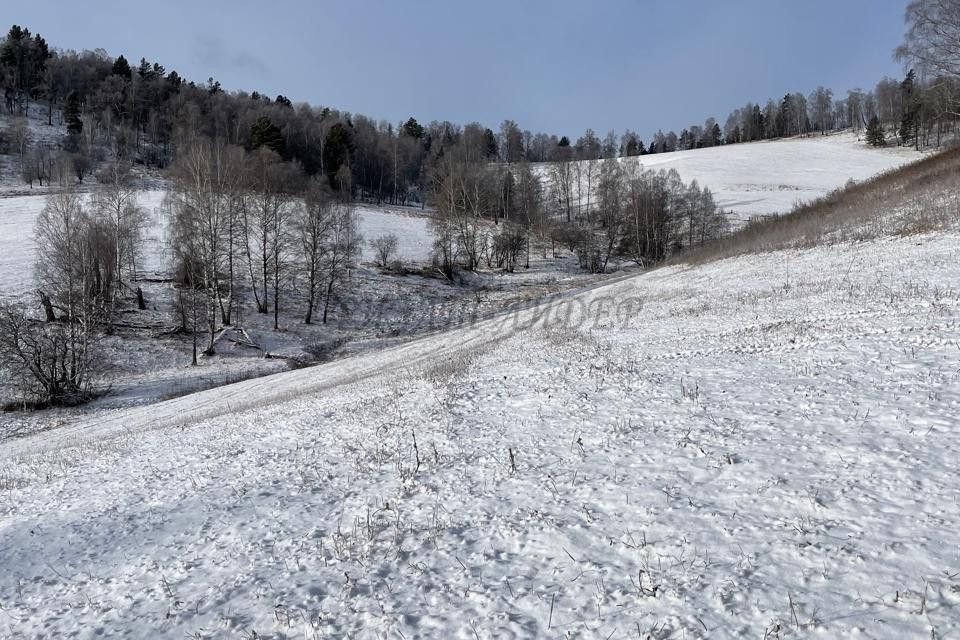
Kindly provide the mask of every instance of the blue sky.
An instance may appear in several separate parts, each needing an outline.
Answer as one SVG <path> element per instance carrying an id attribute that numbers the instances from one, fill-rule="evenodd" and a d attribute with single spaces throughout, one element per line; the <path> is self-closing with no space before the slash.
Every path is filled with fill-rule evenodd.
<path id="1" fill-rule="evenodd" d="M 255 90 L 395 121 L 414 115 L 419 120 L 479 121 L 494 128 L 505 118 L 515 119 L 524 129 L 577 136 L 589 127 L 600 133 L 632 127 L 646 140 L 658 128 L 678 130 L 713 115 L 721 122 L 735 106 L 799 90 L 807 93 L 821 83 L 839 93 L 858 86 L 869 88 L 883 75 L 899 76 L 903 70 L 890 57 L 902 37 L 904 0 L 753 0 L 699 1 L 691 0 L 526 1 L 355 0 L 351 2 L 171 0 L 155 3 L 33 0 L 4 7 L 4 18 L 41 33 L 55 46 L 78 49 L 104 48 L 112 55 L 123 54 L 134 63 L 143 56 L 198 82 L 213 76 L 228 89 Z"/>

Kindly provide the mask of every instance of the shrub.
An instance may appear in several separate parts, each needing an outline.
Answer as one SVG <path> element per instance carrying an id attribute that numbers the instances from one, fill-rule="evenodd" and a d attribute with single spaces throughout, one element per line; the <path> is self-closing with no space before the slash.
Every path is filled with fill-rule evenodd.
<path id="1" fill-rule="evenodd" d="M 376 261 L 378 265 L 385 268 L 389 266 L 396 254 L 398 249 L 398 237 L 394 234 L 386 234 L 373 239 L 369 243 L 375 253 Z"/>
<path id="2" fill-rule="evenodd" d="M 90 398 L 90 383 L 94 362 L 94 332 L 92 324 L 82 317 L 65 318 L 52 322 L 41 322 L 30 317 L 22 304 L 2 304 L 0 308 L 0 369 L 4 370 L 8 379 L 24 398 L 42 405 L 50 404 L 71 405 L 83 402 Z"/>

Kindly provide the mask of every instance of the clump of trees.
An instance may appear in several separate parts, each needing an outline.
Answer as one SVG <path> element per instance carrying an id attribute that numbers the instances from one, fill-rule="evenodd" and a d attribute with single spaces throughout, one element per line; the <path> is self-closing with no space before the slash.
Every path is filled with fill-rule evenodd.
<path id="1" fill-rule="evenodd" d="M 560 140 L 545 170 L 535 170 L 519 154 L 513 163 L 489 163 L 484 128 L 475 124 L 451 132 L 448 145 L 431 167 L 429 198 L 436 211 L 433 222 L 435 267 L 451 281 L 459 269 L 474 270 L 483 263 L 512 272 L 521 262 L 528 267 L 531 244 L 539 242 L 545 252 L 548 243 L 567 247 L 577 255 L 582 268 L 599 273 L 608 269 L 612 258 L 623 258 L 644 266 L 663 259 L 669 255 L 712 240 L 724 232 L 726 215 L 717 207 L 709 190 L 694 183 L 685 186 L 676 172 L 645 171 L 636 159 L 602 158 L 604 143 L 588 134 L 574 144 Z"/>
<path id="2" fill-rule="evenodd" d="M 71 404 L 84 401 L 89 397 L 98 362 L 98 336 L 113 329 L 117 301 L 131 288 L 126 281 L 136 279 L 135 257 L 139 249 L 142 218 L 126 166 L 112 165 L 104 169 L 104 175 L 87 204 L 65 179 L 60 190 L 50 195 L 37 220 L 34 235 L 37 252 L 35 267 L 37 279 L 36 301 L 43 312 L 42 318 L 34 317 L 28 299 L 0 306 L 0 366 L 19 389 L 23 401 L 44 404 Z"/>
<path id="3" fill-rule="evenodd" d="M 219 140 L 200 137 L 184 145 L 173 168 L 172 215 L 169 245 L 181 291 L 175 311 L 183 329 L 194 334 L 194 363 L 199 346 L 195 338 L 201 330 L 205 335 L 202 353 L 212 355 L 215 351 L 215 343 L 224 328 L 241 324 L 246 292 L 250 294 L 256 313 L 272 315 L 274 329 L 280 329 L 280 313 L 292 298 L 305 300 L 304 323 L 312 323 L 317 305 L 322 305 L 322 322 L 327 323 L 330 310 L 358 256 L 362 239 L 357 230 L 355 209 L 347 193 L 333 191 L 324 177 L 308 179 L 294 163 L 284 161 L 268 143 L 250 152 Z"/>
<path id="4" fill-rule="evenodd" d="M 353 205 L 345 200 L 332 198 L 323 188 L 313 187 L 300 211 L 300 222 L 298 226 L 303 250 L 302 258 L 296 263 L 304 283 L 304 296 L 307 301 L 304 323 L 311 324 L 316 304 L 322 302 L 322 322 L 326 324 L 331 305 L 349 282 L 349 273 L 354 266 L 362 244 L 362 238 L 358 232 L 356 216 Z"/>
<path id="5" fill-rule="evenodd" d="M 225 327 L 242 327 L 244 304 L 249 294 L 256 312 L 273 315 L 273 327 L 279 328 L 280 311 L 301 304 L 304 322 L 311 323 L 318 312 L 327 323 L 333 306 L 347 286 L 362 243 L 348 189 L 333 190 L 325 177 L 307 178 L 296 164 L 285 161 L 268 144 L 251 151 L 202 136 L 181 144 L 171 174 L 169 248 L 178 288 L 174 310 L 180 330 L 193 335 L 192 362 L 197 363 L 199 352 L 213 354 Z M 90 197 L 80 196 L 69 176 L 73 168 L 65 165 L 60 172 L 60 188 L 49 196 L 35 229 L 37 289 L 34 295 L 43 316 L 36 317 L 28 299 L 0 307 L 0 366 L 21 391 L 24 400 L 43 404 L 81 402 L 90 397 L 100 361 L 99 336 L 113 331 L 117 314 L 133 299 L 144 309 L 143 295 L 137 284 L 139 258 L 146 219 L 137 202 L 136 184 L 128 164 L 119 159 L 102 165 Z M 341 184 L 350 178 L 338 171 Z"/>

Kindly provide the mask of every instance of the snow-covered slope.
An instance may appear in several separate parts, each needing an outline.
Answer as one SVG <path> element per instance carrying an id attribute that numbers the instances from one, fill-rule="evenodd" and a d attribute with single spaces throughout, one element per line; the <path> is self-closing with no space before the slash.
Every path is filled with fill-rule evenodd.
<path id="1" fill-rule="evenodd" d="M 646 169 L 675 169 L 686 183 L 695 180 L 711 189 L 719 205 L 731 213 L 734 221 L 744 221 L 753 216 L 789 212 L 796 203 L 812 200 L 844 185 L 849 179 L 862 180 L 920 158 L 921 154 L 904 147 L 873 148 L 852 133 L 844 132 L 831 135 L 758 142 L 643 156 L 637 159 Z M 586 193 L 586 169 L 582 168 L 582 187 Z M 549 175 L 547 165 L 540 165 L 543 175 Z M 598 172 L 600 163 L 595 163 Z M 576 192 L 576 173 L 574 187 Z"/>
<path id="2" fill-rule="evenodd" d="M 0 445 L 0 635 L 151 637 L 435 637 L 439 638 L 570 637 L 881 637 L 950 637 L 960 632 L 960 435 L 957 426 L 960 315 L 960 235 L 953 233 L 740 257 L 696 268 L 677 266 L 629 278 L 541 307 L 374 354 L 252 381 Z"/>

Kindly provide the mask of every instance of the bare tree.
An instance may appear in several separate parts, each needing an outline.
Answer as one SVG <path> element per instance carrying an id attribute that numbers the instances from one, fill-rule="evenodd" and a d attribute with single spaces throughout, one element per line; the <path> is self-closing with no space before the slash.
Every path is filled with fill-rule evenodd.
<path id="1" fill-rule="evenodd" d="M 46 180 L 49 187 L 51 176 L 55 173 L 56 158 L 50 148 L 42 144 L 37 144 L 29 153 L 22 168 L 22 174 L 24 179 L 31 187 L 34 180 L 38 180 L 41 188 Z"/>
<path id="2" fill-rule="evenodd" d="M 525 267 L 529 269 L 530 263 L 531 233 L 539 236 L 541 241 L 545 240 L 547 226 L 543 208 L 542 195 L 542 186 L 540 178 L 531 168 L 528 162 L 520 162 L 515 169 L 516 201 L 521 220 L 525 226 Z M 546 251 L 546 244 L 543 242 L 543 250 Z"/>
<path id="3" fill-rule="evenodd" d="M 82 301 L 92 294 L 98 293 L 93 282 L 89 241 L 90 220 L 83 208 L 79 194 L 65 185 L 64 189 L 48 196 L 46 204 L 37 219 L 34 234 L 37 251 L 35 270 L 40 291 L 53 303 L 55 309 L 61 312 L 60 318 L 70 321 L 82 306 Z"/>
<path id="4" fill-rule="evenodd" d="M 106 284 L 113 287 L 113 296 L 121 296 L 124 285 L 123 276 L 125 270 L 131 282 L 137 279 L 136 264 L 137 257 L 142 241 L 142 234 L 147 222 L 144 211 L 137 205 L 137 192 L 136 183 L 128 165 L 118 162 L 110 162 L 98 174 L 98 182 L 92 197 L 92 207 L 94 214 L 109 230 L 109 240 L 111 244 L 114 261 L 112 273 L 114 281 Z"/>
<path id="5" fill-rule="evenodd" d="M 497 267 L 513 273 L 521 255 L 525 252 L 527 241 L 526 229 L 511 223 L 505 223 L 499 233 L 494 236 L 491 249 L 492 261 Z"/>
<path id="6" fill-rule="evenodd" d="M 260 148 L 249 157 L 248 204 L 244 211 L 243 230 L 250 278 L 258 312 L 268 313 L 271 284 L 274 310 L 274 329 L 278 328 L 280 294 L 291 236 L 289 230 L 293 209 L 293 197 L 295 190 L 295 177 L 290 166 L 281 162 L 279 156 L 269 149 Z"/>
<path id="7" fill-rule="evenodd" d="M 329 236 L 333 222 L 333 202 L 331 194 L 316 183 L 307 193 L 302 204 L 296 209 L 297 217 L 296 225 L 302 250 L 300 266 L 304 284 L 307 307 L 304 320 L 305 324 L 311 324 L 316 303 L 321 291 Z"/>
<path id="8" fill-rule="evenodd" d="M 331 304 L 348 280 L 363 241 L 357 230 L 356 213 L 351 203 L 336 199 L 323 184 L 316 183 L 308 189 L 302 202 L 295 209 L 294 225 L 300 248 L 300 259 L 294 263 L 298 269 L 307 304 L 304 320 L 305 324 L 312 324 L 317 303 L 323 299 L 323 323 L 327 322 Z"/>
<path id="9" fill-rule="evenodd" d="M 500 147 L 501 160 L 510 163 L 518 162 L 524 159 L 524 136 L 516 122 L 509 120 L 504 120 L 500 127 Z"/>
<path id="10" fill-rule="evenodd" d="M 572 193 L 573 171 L 572 150 L 569 146 L 558 145 L 552 151 L 550 157 L 551 162 L 550 169 L 551 190 L 558 207 L 565 214 L 567 223 L 571 222 L 572 216 Z"/>
<path id="11" fill-rule="evenodd" d="M 614 157 L 602 162 L 598 184 L 598 205 L 601 225 L 602 251 L 602 262 L 599 266 L 599 272 L 605 272 L 612 255 L 620 244 L 625 224 L 625 174 L 622 166 Z"/>
<path id="12" fill-rule="evenodd" d="M 41 323 L 31 318 L 28 309 L 23 305 L 0 303 L 0 367 L 22 395 L 25 404 L 29 401 L 60 404 L 76 404 L 89 398 L 91 380 L 95 361 L 93 354 L 92 326 L 74 321 L 59 323 Z"/>
<path id="13" fill-rule="evenodd" d="M 369 244 L 374 251 L 376 256 L 377 262 L 380 266 L 385 268 L 389 266 L 392 258 L 396 255 L 398 247 L 398 237 L 394 234 L 386 234 L 370 240 Z"/>
<path id="14" fill-rule="evenodd" d="M 476 153 L 476 146 L 467 141 L 455 146 L 441 158 L 431 172 L 431 198 L 436 210 L 432 225 L 434 233 L 434 254 L 444 274 L 450 278 L 457 263 L 462 262 L 467 271 L 478 267 L 484 246 L 482 234 L 483 218 L 492 216 L 497 210 L 498 196 L 495 175 L 484 163 L 482 156 Z"/>
<path id="15" fill-rule="evenodd" d="M 19 158 L 21 172 L 25 172 L 26 162 L 26 157 L 31 140 L 31 136 L 27 119 L 22 117 L 16 117 L 11 120 L 6 130 L 5 136 L 10 142 L 12 146 Z"/>
<path id="16" fill-rule="evenodd" d="M 36 223 L 35 240 L 37 248 L 36 269 L 39 296 L 48 322 L 42 323 L 32 320 L 23 305 L 4 305 L 0 311 L 0 362 L 32 394 L 43 402 L 74 403 L 87 399 L 94 360 L 94 340 L 103 307 L 103 290 L 98 285 L 96 230 L 83 208 L 79 196 L 65 183 L 62 190 L 50 196 Z"/>
<path id="17" fill-rule="evenodd" d="M 337 201 L 332 207 L 329 230 L 326 236 L 324 251 L 325 255 L 321 263 L 324 287 L 323 294 L 324 301 L 323 316 L 323 324 L 327 323 L 331 303 L 340 293 L 359 254 L 362 238 L 358 232 L 355 210 L 351 203 Z"/>
<path id="18" fill-rule="evenodd" d="M 960 3 L 955 0 L 914 0 L 907 5 L 905 13 L 905 21 L 907 28 L 904 41 L 895 51 L 895 57 L 902 62 L 924 67 L 932 72 L 955 77 L 960 76 Z"/>
<path id="19" fill-rule="evenodd" d="M 809 101 L 812 119 L 815 127 L 823 134 L 832 127 L 831 119 L 832 111 L 832 91 L 821 86 L 816 89 L 810 94 Z"/>
<path id="20" fill-rule="evenodd" d="M 894 127 L 899 123 L 903 110 L 903 95 L 901 91 L 899 82 L 891 78 L 884 78 L 877 83 L 874 92 L 876 99 L 876 103 L 877 115 L 884 126 L 889 128 Z"/>
<path id="21" fill-rule="evenodd" d="M 190 274 L 190 286 L 203 289 L 206 321 L 209 337 L 204 353 L 213 355 L 217 329 L 218 307 L 222 316 L 224 307 L 221 293 L 221 279 L 227 259 L 231 201 L 225 188 L 228 172 L 227 149 L 222 143 L 199 138 L 182 147 L 173 173 L 174 183 L 172 191 L 173 217 L 169 238 L 171 251 L 180 268 Z"/>

